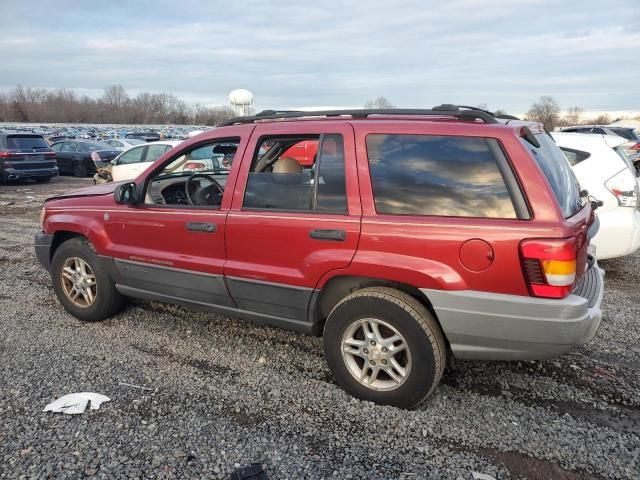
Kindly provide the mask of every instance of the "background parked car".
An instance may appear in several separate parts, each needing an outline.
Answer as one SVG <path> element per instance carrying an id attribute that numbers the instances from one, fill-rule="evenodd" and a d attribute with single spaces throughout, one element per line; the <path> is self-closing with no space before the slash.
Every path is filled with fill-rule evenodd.
<path id="1" fill-rule="evenodd" d="M 148 142 L 158 141 L 162 139 L 159 133 L 147 131 L 142 132 L 131 132 L 126 134 L 125 137 L 127 139 L 139 139 Z"/>
<path id="2" fill-rule="evenodd" d="M 133 147 L 122 153 L 112 161 L 112 166 L 111 175 L 114 182 L 134 179 L 152 163 L 166 152 L 181 142 L 179 141 L 160 141 L 156 142 L 144 143 Z"/>
<path id="3" fill-rule="evenodd" d="M 598 259 L 618 257 L 634 253 L 640 246 L 640 213 L 637 208 L 639 199 L 639 188 L 634 168 L 624 153 L 625 139 L 619 136 L 609 135 L 584 135 L 577 133 L 555 132 L 553 137 L 571 164 L 582 189 L 587 189 L 590 195 L 603 202 L 603 206 L 597 209 L 597 215 L 600 222 L 600 228 L 591 242 L 595 246 Z"/>
<path id="4" fill-rule="evenodd" d="M 46 182 L 59 173 L 56 163 L 56 155 L 44 138 L 40 135 L 22 133 L 0 132 L 0 182 L 30 178 L 34 179 L 39 182 Z"/>
<path id="5" fill-rule="evenodd" d="M 112 139 L 107 139 L 103 141 L 105 143 L 111 146 L 120 151 L 125 151 L 132 147 L 138 145 L 143 144 L 146 142 L 140 139 L 134 138 L 118 139 L 120 138 L 110 138 Z"/>
<path id="6" fill-rule="evenodd" d="M 120 152 L 113 147 L 105 143 L 93 141 L 77 140 L 67 140 L 55 143 L 50 146 L 57 154 L 58 167 L 61 173 L 69 173 L 79 177 L 84 177 L 97 171 L 97 168 L 101 168 L 109 164 Z"/>

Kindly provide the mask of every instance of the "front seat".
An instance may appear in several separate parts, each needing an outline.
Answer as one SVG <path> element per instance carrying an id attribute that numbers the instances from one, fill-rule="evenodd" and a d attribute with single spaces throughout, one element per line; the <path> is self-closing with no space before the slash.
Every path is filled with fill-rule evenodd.
<path id="1" fill-rule="evenodd" d="M 272 164 L 272 173 L 283 174 L 302 174 L 302 168 L 300 164 L 293 158 L 289 157 L 282 157 Z"/>

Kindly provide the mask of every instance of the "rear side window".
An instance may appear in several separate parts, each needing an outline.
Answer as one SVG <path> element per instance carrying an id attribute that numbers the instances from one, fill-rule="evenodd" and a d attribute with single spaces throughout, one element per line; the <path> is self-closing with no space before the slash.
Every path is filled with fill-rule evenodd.
<path id="1" fill-rule="evenodd" d="M 29 150 L 36 149 L 49 148 L 49 144 L 45 141 L 43 137 L 39 136 L 28 136 L 14 135 L 10 135 L 6 137 L 7 144 L 7 148 L 10 149 Z"/>
<path id="2" fill-rule="evenodd" d="M 418 135 L 390 135 L 374 134 L 367 136 L 367 148 L 371 178 L 376 209 L 377 213 L 400 215 L 430 215 L 465 217 L 518 218 L 498 162 L 496 152 L 501 150 L 496 140 L 474 137 Z"/>
<path id="3" fill-rule="evenodd" d="M 537 148 L 525 140 L 521 141 L 531 152 L 538 165 L 547 179 L 556 198 L 559 206 L 563 213 L 565 218 L 569 218 L 578 212 L 582 208 L 583 203 L 579 193 L 580 187 L 569 162 L 561 150 L 550 136 L 546 134 L 537 134 L 536 138 L 539 142 L 541 146 Z"/>
<path id="4" fill-rule="evenodd" d="M 574 166 L 590 157 L 590 153 L 565 147 L 560 147 L 565 156 L 571 165 Z"/>
<path id="5" fill-rule="evenodd" d="M 251 209 L 269 209 L 285 211 L 302 211 L 336 213 L 347 213 L 347 206 L 345 180 L 345 165 L 343 141 L 342 136 L 337 134 L 296 137 L 266 137 L 258 144 L 246 187 L 243 207 Z"/>

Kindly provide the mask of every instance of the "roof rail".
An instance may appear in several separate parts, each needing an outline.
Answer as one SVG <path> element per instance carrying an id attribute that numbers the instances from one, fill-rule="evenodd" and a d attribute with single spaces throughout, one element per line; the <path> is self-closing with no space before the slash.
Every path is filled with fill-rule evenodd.
<path id="1" fill-rule="evenodd" d="M 479 119 L 489 124 L 496 124 L 498 122 L 492 113 L 487 111 L 465 106 L 458 106 L 450 104 L 444 104 L 428 109 L 353 109 L 318 111 L 272 110 L 265 110 L 253 116 L 243 116 L 232 118 L 221 123 L 217 126 L 225 126 L 255 123 L 256 121 L 286 119 L 308 117 L 333 117 L 350 116 L 355 119 L 363 119 L 373 115 L 394 116 L 446 116 L 455 117 L 462 120 L 475 120 Z"/>

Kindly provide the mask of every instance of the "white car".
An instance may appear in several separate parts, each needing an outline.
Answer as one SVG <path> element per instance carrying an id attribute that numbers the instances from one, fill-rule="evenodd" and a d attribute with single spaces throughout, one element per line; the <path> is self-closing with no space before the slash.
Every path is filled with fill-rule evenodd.
<path id="1" fill-rule="evenodd" d="M 130 138 L 130 139 L 111 138 L 103 141 L 103 143 L 107 143 L 113 147 L 117 150 L 124 151 L 134 146 L 146 143 L 144 140 Z"/>
<path id="2" fill-rule="evenodd" d="M 134 146 L 123 152 L 112 161 L 112 165 L 111 176 L 114 182 L 129 180 L 133 180 L 156 160 L 166 152 L 180 143 L 180 141 L 157 141 L 155 142 L 142 142 L 142 144 Z"/>
<path id="3" fill-rule="evenodd" d="M 589 195 L 604 203 L 596 212 L 600 223 L 599 230 L 591 242 L 595 246 L 598 259 L 614 258 L 630 254 L 640 248 L 640 234 L 639 187 L 634 168 L 624 151 L 626 139 L 616 135 L 586 135 L 579 133 L 554 132 L 552 135 L 572 166 L 581 188 L 587 190 Z"/>

